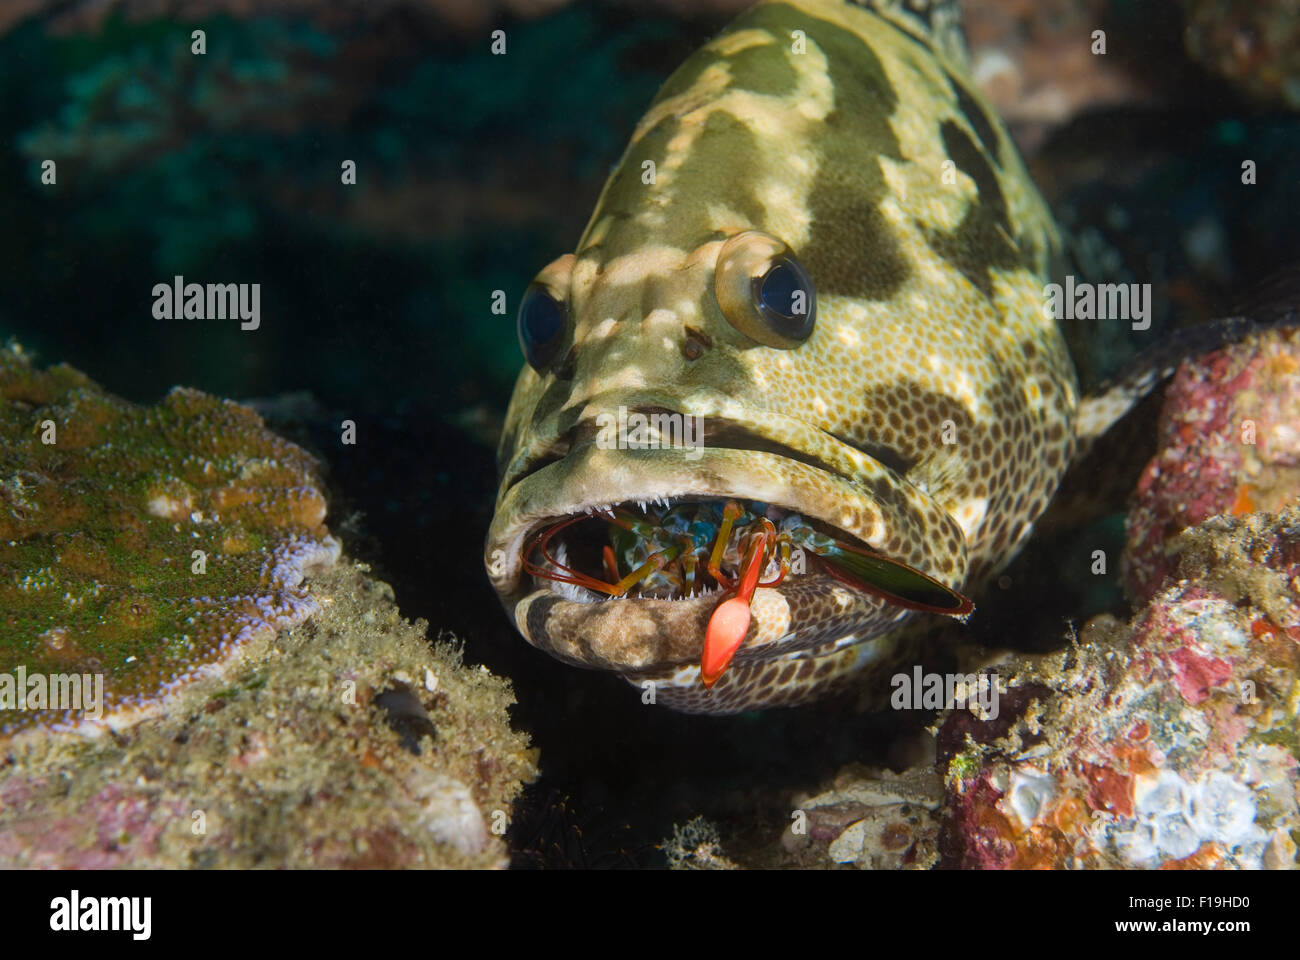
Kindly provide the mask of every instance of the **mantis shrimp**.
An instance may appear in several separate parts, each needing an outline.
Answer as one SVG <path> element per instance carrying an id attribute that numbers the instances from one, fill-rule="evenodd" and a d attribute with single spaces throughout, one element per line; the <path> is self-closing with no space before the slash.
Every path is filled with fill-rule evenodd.
<path id="1" fill-rule="evenodd" d="M 900 607 L 962 617 L 973 611 L 973 601 L 908 564 L 826 534 L 799 515 L 767 504 L 730 499 L 642 505 L 640 514 L 625 505 L 573 516 L 539 529 L 527 543 L 523 553 L 523 569 L 533 576 L 573 585 L 613 597 L 637 596 L 660 598 L 689 597 L 720 590 L 723 598 L 710 617 L 700 664 L 701 682 L 708 689 L 718 681 L 744 640 L 751 621 L 751 603 L 757 589 L 777 587 L 793 572 L 801 572 L 803 558 L 810 557 L 820 568 L 850 588 L 865 591 Z M 595 556 L 588 547 L 588 566 L 598 565 L 605 579 L 582 572 L 568 554 L 568 542 L 553 550 L 552 541 L 561 532 L 587 522 L 607 523 L 608 534 Z"/>

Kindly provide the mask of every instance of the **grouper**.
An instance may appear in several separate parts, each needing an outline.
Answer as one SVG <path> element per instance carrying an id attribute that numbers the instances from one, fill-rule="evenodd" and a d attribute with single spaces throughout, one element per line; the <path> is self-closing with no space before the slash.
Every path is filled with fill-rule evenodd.
<path id="1" fill-rule="evenodd" d="M 534 646 L 574 665 L 617 672 L 677 710 L 719 714 L 802 703 L 850 682 L 880 685 L 907 658 L 917 621 L 967 617 L 983 587 L 1020 549 L 1085 441 L 1122 412 L 1112 396 L 1090 408 L 1080 392 L 1070 352 L 1043 294 L 1060 251 L 1058 232 L 1007 131 L 965 72 L 959 44 L 901 4 L 816 0 L 762 0 L 695 53 L 669 78 L 634 131 L 576 247 L 538 272 L 518 306 L 518 336 L 526 360 L 510 403 L 499 451 L 501 484 L 484 554 L 488 573 L 518 631 Z"/>

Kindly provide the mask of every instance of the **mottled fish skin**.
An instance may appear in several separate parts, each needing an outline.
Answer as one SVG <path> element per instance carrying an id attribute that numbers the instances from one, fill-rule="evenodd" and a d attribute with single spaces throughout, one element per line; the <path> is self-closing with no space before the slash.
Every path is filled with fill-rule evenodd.
<path id="1" fill-rule="evenodd" d="M 729 497 L 773 503 L 819 519 L 967 594 L 1010 560 L 1053 494 L 1073 454 L 1078 391 L 1074 369 L 1056 324 L 1044 309 L 1043 287 L 1058 241 L 1051 218 L 999 120 L 965 75 L 910 25 L 842 0 L 771 0 L 749 9 L 673 74 L 640 122 L 576 249 L 539 275 L 567 303 L 570 325 L 560 361 L 542 375 L 525 365 L 516 385 L 500 449 L 502 483 L 484 557 L 490 576 L 523 637 L 565 661 L 655 682 L 656 702 L 691 712 L 723 713 L 803 702 L 855 677 L 882 685 L 907 651 L 900 628 L 926 615 L 898 609 L 814 571 L 754 595 L 752 626 L 732 665 L 710 691 L 698 681 L 704 629 L 719 598 L 587 600 L 574 589 L 523 574 L 520 554 L 526 538 L 546 523 L 605 504 L 670 497 Z M 725 239 L 745 230 L 763 230 L 787 243 L 816 286 L 816 327 L 809 340 L 792 350 L 758 344 L 727 322 L 714 296 L 714 268 Z M 668 410 L 705 418 L 706 446 L 697 460 L 676 449 L 599 449 L 595 418 L 620 408 Z M 655 183 L 642 183 L 646 160 L 655 162 Z"/>

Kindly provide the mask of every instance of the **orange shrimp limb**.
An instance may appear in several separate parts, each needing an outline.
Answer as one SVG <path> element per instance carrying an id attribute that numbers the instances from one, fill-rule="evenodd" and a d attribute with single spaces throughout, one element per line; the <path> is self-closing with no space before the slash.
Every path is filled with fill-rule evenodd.
<path id="1" fill-rule="evenodd" d="M 743 511 L 739 503 L 733 500 L 727 502 L 723 510 L 722 519 L 706 569 L 710 575 L 719 583 L 730 589 L 732 581 L 721 572 L 720 566 L 730 539 L 732 529 L 735 522 L 741 515 Z"/>
<path id="2" fill-rule="evenodd" d="M 761 532 L 754 536 L 743 562 L 737 595 L 721 603 L 710 617 L 700 664 L 701 680 L 706 689 L 711 688 L 725 671 L 745 636 L 751 620 L 750 602 L 757 587 L 760 574 L 764 566 L 763 560 L 768 534 Z"/>

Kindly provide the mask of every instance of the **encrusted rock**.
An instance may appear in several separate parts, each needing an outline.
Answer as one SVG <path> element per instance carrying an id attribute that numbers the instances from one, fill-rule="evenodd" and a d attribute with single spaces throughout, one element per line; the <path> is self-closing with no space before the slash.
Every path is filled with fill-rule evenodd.
<path id="1" fill-rule="evenodd" d="M 142 722 L 111 738 L 48 734 L 14 740 L 0 757 L 0 866 L 73 868 L 174 867 L 503 867 L 509 862 L 504 840 L 519 789 L 536 775 L 536 758 L 524 735 L 510 729 L 507 711 L 513 699 L 508 683 L 481 668 L 462 666 L 458 647 L 447 641 L 428 642 L 423 623 L 410 624 L 400 616 L 388 587 L 366 575 L 365 567 L 344 561 L 320 573 L 312 584 L 323 610 L 307 623 L 251 649 L 227 675 L 190 684 L 170 714 Z M 375 700 L 397 683 L 406 684 L 436 728 L 436 737 L 426 731 L 412 748 Z"/>
<path id="2" fill-rule="evenodd" d="M 465 668 L 453 643 L 428 641 L 424 625 L 402 619 L 389 588 L 346 561 L 324 525 L 326 506 L 311 456 L 272 433 L 245 407 L 191 390 L 174 390 L 156 407 L 138 407 L 106 394 L 66 365 L 36 372 L 20 349 L 0 349 L 0 866 L 61 867 L 504 866 L 512 801 L 536 772 L 535 755 L 508 723 L 509 684 L 480 668 Z"/>
<path id="3" fill-rule="evenodd" d="M 840 771 L 828 788 L 814 795 L 795 795 L 796 814 L 780 839 L 788 864 L 806 867 L 850 864 L 863 869 L 929 869 L 938 862 L 939 819 L 936 811 L 943 797 L 942 784 L 934 772 L 932 754 L 929 762 L 911 768 L 904 774 L 852 765 Z"/>
<path id="4" fill-rule="evenodd" d="M 1166 394 L 1157 453 L 1142 475 L 1129 518 L 1125 571 L 1129 590 L 1143 604 L 1127 625 L 1105 615 L 1090 621 L 1068 651 L 1020 664 L 1012 674 L 999 729 L 953 714 L 940 731 L 948 786 L 943 849 L 947 862 L 964 867 L 1295 868 L 1300 819 L 1297 789 L 1300 754 L 1300 542 L 1300 430 L 1300 333 L 1273 329 L 1182 366 Z"/>
<path id="5" fill-rule="evenodd" d="M 249 644 L 301 623 L 319 608 L 302 578 L 335 562 L 340 550 L 324 524 L 326 506 L 314 461 L 305 451 L 265 429 L 259 416 L 245 407 L 193 390 L 176 388 L 155 407 L 136 406 L 105 393 L 81 373 L 62 365 L 38 372 L 18 347 L 0 349 L 0 709 L 0 739 L 36 724 L 83 728 L 120 727 L 159 710 L 185 683 L 220 672 Z M 66 704 L 50 678 L 76 676 L 84 680 L 83 701 L 102 679 L 103 704 Z"/>
<path id="6" fill-rule="evenodd" d="M 968 731 L 961 749 L 949 759 L 945 851 L 950 862 L 963 867 L 1294 868 L 1300 809 L 1297 800 L 1300 692 L 1300 513 L 1295 508 L 1276 515 L 1213 519 L 1176 537 L 1170 555 L 1183 579 L 1159 593 L 1125 626 L 1106 616 L 1093 619 L 1070 650 L 1024 665 L 1011 679 L 1013 689 L 1032 686 L 1040 691 L 1005 734 L 986 741 Z"/>
<path id="7" fill-rule="evenodd" d="M 1151 597 L 1176 567 L 1166 545 L 1182 530 L 1217 515 L 1243 515 L 1258 511 L 1276 511 L 1293 502 L 1300 491 L 1300 330 L 1276 330 L 1254 336 L 1181 367 L 1167 391 L 1159 433 L 1158 452 L 1143 472 L 1127 522 L 1128 546 L 1124 560 L 1127 586 L 1139 600 Z"/>
<path id="8" fill-rule="evenodd" d="M 1292 109 L 1300 109 L 1300 17 L 1292 0 L 1183 0 L 1182 5 L 1186 16 L 1185 45 L 1190 56 L 1226 79 L 1245 94 L 1265 104 L 1283 104 Z"/>

